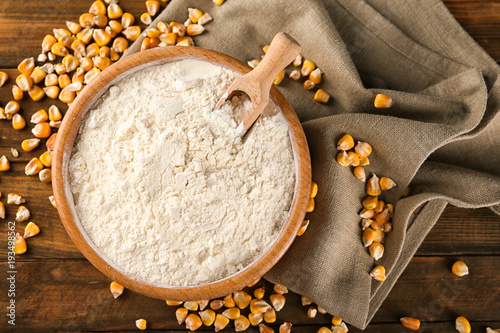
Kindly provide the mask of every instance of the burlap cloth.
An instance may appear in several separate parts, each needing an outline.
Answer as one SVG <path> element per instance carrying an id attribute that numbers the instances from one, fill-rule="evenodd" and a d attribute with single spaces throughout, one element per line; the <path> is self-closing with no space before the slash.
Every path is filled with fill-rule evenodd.
<path id="1" fill-rule="evenodd" d="M 440 0 L 402 0 L 389 2 L 382 0 L 228 0 L 220 7 L 207 0 L 173 0 L 156 20 L 185 22 L 188 7 L 196 7 L 208 12 L 214 17 L 214 21 L 206 25 L 207 32 L 195 38 L 197 46 L 214 49 L 244 61 L 261 57 L 261 47 L 269 43 L 277 32 L 286 31 L 301 44 L 304 57 L 313 60 L 325 73 L 321 87 L 331 94 L 331 101 L 325 105 L 313 101 L 313 92 L 304 90 L 300 83 L 285 79 L 279 88 L 294 108 L 303 124 L 311 152 L 314 181 L 320 185 L 315 211 L 307 216 L 311 221 L 309 228 L 302 237 L 297 238 L 282 260 L 264 277 L 268 280 L 286 285 L 295 292 L 308 296 L 322 307 L 353 325 L 362 328 L 368 324 L 417 249 L 448 203 L 462 207 L 492 207 L 500 204 L 500 105 L 499 66 L 458 24 Z M 369 274 L 375 263 L 361 243 L 360 219 L 361 201 L 365 195 L 364 185 L 352 175 L 352 168 L 340 166 L 336 161 L 336 142 L 344 133 L 350 133 L 355 139 L 368 142 L 375 148 L 367 172 L 393 178 L 399 186 L 382 195 L 384 202 L 395 202 L 394 230 L 386 237 L 385 256 L 377 262 L 387 268 L 387 280 L 381 283 L 372 279 Z M 395 104 L 389 109 L 374 109 L 373 104 L 374 96 L 381 91 L 394 98 Z M 409 184 L 412 191 L 411 196 L 400 199 L 402 193 Z M 142 40 L 138 40 L 128 52 L 138 51 Z"/>

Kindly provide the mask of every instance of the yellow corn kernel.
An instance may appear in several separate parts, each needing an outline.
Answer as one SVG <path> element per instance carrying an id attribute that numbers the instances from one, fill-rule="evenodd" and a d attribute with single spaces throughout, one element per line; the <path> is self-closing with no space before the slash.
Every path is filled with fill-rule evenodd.
<path id="1" fill-rule="evenodd" d="M 500 333 L 500 329 L 493 329 L 489 327 L 486 328 L 486 333 Z"/>
<path id="2" fill-rule="evenodd" d="M 251 299 L 252 299 L 250 295 L 247 293 L 243 291 L 236 291 L 235 293 L 234 291 L 233 298 L 235 303 L 238 308 L 243 309 L 244 309 L 249 306 Z M 229 318 L 232 319 L 234 318 Z"/>
<path id="3" fill-rule="evenodd" d="M 38 146 L 40 141 L 39 139 L 34 139 L 34 138 L 32 139 L 27 139 L 22 141 L 21 146 L 24 151 L 30 151 L 37 147 Z M 1 162 L 0 160 L 0 164 L 1 166 Z"/>
<path id="4" fill-rule="evenodd" d="M 193 23 L 197 23 L 199 19 L 203 14 L 203 13 L 200 9 L 194 8 L 188 8 L 188 16 L 189 18 Z"/>
<path id="5" fill-rule="evenodd" d="M 374 215 L 374 209 L 370 209 L 362 208 L 364 209 L 360 212 L 359 216 L 363 218 L 367 218 L 368 219 L 373 217 Z"/>
<path id="6" fill-rule="evenodd" d="M 302 295 L 301 298 L 301 302 L 302 306 L 306 306 L 311 304 L 314 302 L 306 296 Z"/>
<path id="7" fill-rule="evenodd" d="M 317 309 L 314 307 L 312 306 L 308 308 L 307 312 L 307 316 L 310 318 L 315 318 L 317 314 Z"/>
<path id="8" fill-rule="evenodd" d="M 170 30 L 170 25 L 167 23 L 161 21 L 157 23 L 157 30 L 159 30 L 161 34 L 166 33 L 168 33 Z"/>
<path id="9" fill-rule="evenodd" d="M 93 2 L 88 12 L 94 15 L 105 15 L 106 13 L 106 7 L 104 3 L 102 1 L 98 0 Z"/>
<path id="10" fill-rule="evenodd" d="M 302 65 L 302 55 L 299 54 L 294 60 L 292 64 L 296 67 L 298 67 Z"/>
<path id="11" fill-rule="evenodd" d="M 197 23 L 201 25 L 205 25 L 206 24 L 213 20 L 213 19 L 209 13 L 203 13 L 200 18 L 199 18 Z"/>
<path id="12" fill-rule="evenodd" d="M 320 69 L 318 67 L 311 72 L 309 76 L 309 80 L 311 81 L 315 84 L 319 84 L 321 82 L 322 78 L 322 73 Z"/>
<path id="13" fill-rule="evenodd" d="M 291 331 L 292 323 L 288 322 L 284 322 L 279 328 L 279 333 L 290 333 Z"/>
<path id="14" fill-rule="evenodd" d="M 253 293 L 255 298 L 260 299 L 262 299 L 264 297 L 265 293 L 265 287 L 261 287 L 256 289 L 255 289 Z"/>
<path id="15" fill-rule="evenodd" d="M 385 273 L 385 268 L 382 266 L 376 266 L 370 273 L 370 274 L 375 280 L 383 282 L 386 278 Z"/>
<path id="16" fill-rule="evenodd" d="M 7 73 L 2 71 L 0 71 L 0 87 L 2 87 L 8 79 L 9 78 Z"/>
<path id="17" fill-rule="evenodd" d="M 213 0 L 213 2 L 214 4 L 219 6 L 222 5 L 225 0 Z"/>
<path id="18" fill-rule="evenodd" d="M 188 310 L 185 308 L 181 307 L 176 310 L 176 318 L 178 322 L 179 326 L 180 325 L 184 322 L 187 317 L 188 313 Z"/>
<path id="19" fill-rule="evenodd" d="M 8 171 L 10 168 L 10 163 L 5 155 L 4 154 L 1 158 L 0 156 L 0 171 Z"/>
<path id="20" fill-rule="evenodd" d="M 34 84 L 38 84 L 40 82 L 45 78 L 47 74 L 39 67 L 38 66 L 34 68 L 34 69 L 30 76 Z"/>
<path id="21" fill-rule="evenodd" d="M 230 308 L 235 306 L 235 303 L 232 294 L 230 294 L 224 297 L 224 305 L 226 308 Z"/>
<path id="22" fill-rule="evenodd" d="M 383 256 L 384 252 L 384 246 L 381 244 L 377 242 L 373 242 L 369 247 L 369 251 L 371 256 L 376 260 L 380 259 Z"/>
<path id="23" fill-rule="evenodd" d="M 453 264 L 452 268 L 452 272 L 457 276 L 461 277 L 469 274 L 469 270 L 467 265 L 462 261 L 457 261 Z"/>
<path id="24" fill-rule="evenodd" d="M 28 163 L 25 168 L 25 174 L 29 176 L 37 175 L 43 168 L 43 165 L 38 158 L 34 157 Z"/>
<path id="25" fill-rule="evenodd" d="M 57 209 L 57 205 L 54 197 L 53 195 L 51 196 L 49 196 L 49 200 L 52 206 Z"/>
<path id="26" fill-rule="evenodd" d="M 378 201 L 378 198 L 373 196 L 368 196 L 363 200 L 363 204 L 364 208 L 369 209 L 375 209 L 377 205 Z"/>
<path id="27" fill-rule="evenodd" d="M 196 24 L 189 24 L 186 29 L 186 33 L 190 36 L 195 36 L 199 35 L 203 33 L 205 29 L 202 25 Z M 283 75 L 284 77 L 284 74 Z"/>
<path id="28" fill-rule="evenodd" d="M 141 46 L 140 50 L 142 51 L 146 50 L 150 48 L 150 39 L 147 37 L 145 37 L 142 42 L 141 45 Z"/>
<path id="29" fill-rule="evenodd" d="M 178 306 L 183 304 L 183 302 L 179 301 L 174 301 L 166 300 L 166 304 L 170 306 Z"/>
<path id="30" fill-rule="evenodd" d="M 322 328 L 318 329 L 317 333 L 332 333 L 332 332 L 329 328 L 325 327 L 320 327 Z"/>
<path id="31" fill-rule="evenodd" d="M 71 80 L 69 76 L 70 75 L 64 74 L 59 76 L 58 80 L 60 88 L 64 88 L 71 84 Z"/>
<path id="32" fill-rule="evenodd" d="M 266 311 L 270 308 L 270 306 L 266 301 L 259 299 L 252 299 L 250 303 L 250 309 L 251 313 L 256 314 L 264 313 Z"/>
<path id="33" fill-rule="evenodd" d="M 149 47 L 151 48 L 155 48 L 155 47 L 159 46 L 160 42 L 159 37 L 151 37 L 150 39 L 150 43 Z"/>
<path id="34" fill-rule="evenodd" d="M 137 40 L 141 33 L 141 28 L 138 26 L 131 26 L 127 28 L 122 32 L 128 40 L 134 41 Z"/>
<path id="35" fill-rule="evenodd" d="M 94 29 L 93 36 L 95 42 L 96 42 L 98 46 L 104 46 L 108 44 L 111 40 L 111 36 L 102 29 Z"/>
<path id="36" fill-rule="evenodd" d="M 358 141 L 358 143 L 355 148 L 355 151 L 357 155 L 361 157 L 365 157 L 369 156 L 372 152 L 372 146 L 367 143 Z"/>
<path id="37" fill-rule="evenodd" d="M 107 11 L 107 12 L 109 19 L 116 19 L 121 17 L 123 13 L 123 11 L 121 7 L 117 4 L 116 3 L 112 3 L 108 6 Z"/>
<path id="38" fill-rule="evenodd" d="M 273 305 L 274 310 L 279 312 L 284 306 L 286 301 L 286 298 L 281 294 L 274 294 L 270 296 L 270 300 L 272 307 Z M 267 319 L 266 322 L 268 322 Z"/>
<path id="39" fill-rule="evenodd" d="M 111 63 L 111 59 L 107 57 L 97 56 L 95 56 L 93 61 L 95 66 L 101 70 L 103 70 L 110 66 L 112 62 Z"/>
<path id="40" fill-rule="evenodd" d="M 198 302 L 196 301 L 187 301 L 189 302 L 184 302 L 183 306 L 187 309 L 191 311 L 197 311 L 198 309 Z"/>
<path id="41" fill-rule="evenodd" d="M 388 190 L 396 186 L 396 183 L 390 178 L 386 177 L 382 177 L 380 180 L 380 186 L 382 190 Z"/>
<path id="42" fill-rule="evenodd" d="M 337 156 L 337 162 L 342 166 L 349 166 L 350 164 L 350 162 L 348 158 L 348 153 L 345 151 L 341 151 Z"/>
<path id="43" fill-rule="evenodd" d="M 72 83 L 78 83 L 83 84 L 84 80 L 85 70 L 84 72 L 83 68 L 79 67 L 80 68 L 77 68 L 73 75 L 72 80 L 71 78 Z"/>
<path id="44" fill-rule="evenodd" d="M 7 115 L 11 115 L 11 116 L 15 114 L 20 110 L 20 106 L 18 102 L 14 101 L 10 101 L 6 104 L 5 109 L 6 116 Z M 10 119 L 9 117 L 8 119 Z"/>
<path id="45" fill-rule="evenodd" d="M 229 324 L 230 320 L 226 317 L 221 314 L 217 314 L 215 320 L 214 324 L 215 332 L 222 330 Z"/>
<path id="46" fill-rule="evenodd" d="M 11 155 L 12 153 L 13 157 L 17 157 L 15 158 L 19 157 L 19 153 L 17 149 L 13 148 L 11 148 Z M 0 193 L 0 198 L 1 196 L 1 191 Z"/>
<path id="47" fill-rule="evenodd" d="M 42 163 L 45 167 L 51 167 L 52 159 L 52 153 L 49 151 L 47 151 L 43 153 L 42 154 L 39 158 Z"/>
<path id="48" fill-rule="evenodd" d="M 352 149 L 354 146 L 354 140 L 352 136 L 348 134 L 346 134 L 338 141 L 337 145 L 337 149 L 346 151 Z"/>
<path id="49" fill-rule="evenodd" d="M 314 211 L 315 207 L 315 200 L 312 198 L 310 198 L 308 204 L 306 211 L 308 213 L 310 213 Z"/>
<path id="50" fill-rule="evenodd" d="M 300 228 L 299 229 L 297 233 L 297 236 L 302 236 L 304 234 L 308 227 L 310 221 L 308 220 L 303 220 L 303 221 Z"/>
<path id="51" fill-rule="evenodd" d="M 381 194 L 382 192 L 379 181 L 379 179 L 375 174 L 368 180 L 367 184 L 366 189 L 367 194 L 371 196 L 377 196 Z M 376 207 L 372 208 L 375 209 Z"/>
<path id="52" fill-rule="evenodd" d="M 456 330 L 460 333 L 470 333 L 471 331 L 471 326 L 469 322 L 465 317 L 461 316 L 460 316 L 456 318 L 455 325 Z"/>
<path id="53" fill-rule="evenodd" d="M 171 30 L 171 32 L 175 33 L 179 36 L 177 37 L 183 37 L 185 36 L 186 28 L 183 24 L 176 22 L 172 21 L 170 24 Z"/>
<path id="54" fill-rule="evenodd" d="M 270 327 L 268 327 L 268 326 L 264 324 L 260 324 L 259 327 L 259 332 L 262 333 L 274 333 L 274 330 Z"/>
<path id="55" fill-rule="evenodd" d="M 388 222 L 384 224 L 384 228 L 383 232 L 386 233 L 390 233 L 392 230 L 392 223 Z"/>
<path id="56" fill-rule="evenodd" d="M 216 315 L 215 311 L 209 309 L 199 312 L 199 315 L 204 326 L 210 326 L 214 323 Z"/>
<path id="57" fill-rule="evenodd" d="M 275 284 L 273 288 L 274 291 L 279 294 L 284 294 L 288 293 L 288 288 L 286 286 L 279 284 Z"/>
<path id="58" fill-rule="evenodd" d="M 13 193 L 9 193 L 7 197 L 7 204 L 12 205 L 21 205 L 19 204 L 25 203 L 25 199 L 20 196 L 20 195 Z"/>
<path id="59" fill-rule="evenodd" d="M 332 326 L 331 331 L 332 329 L 332 333 L 347 333 L 348 331 L 347 325 L 343 322 L 340 325 L 336 326 Z"/>
<path id="60" fill-rule="evenodd" d="M 177 41 L 176 46 L 194 46 L 194 44 L 193 39 L 189 36 L 185 36 L 183 37 L 179 37 Z"/>
<path id="61" fill-rule="evenodd" d="M 18 113 L 17 113 L 13 115 L 12 121 L 12 125 L 15 130 L 20 130 L 24 128 L 26 124 L 26 123 L 23 117 Z"/>
<path id="62" fill-rule="evenodd" d="M 327 312 L 325 309 L 318 305 L 317 308 L 318 312 L 322 314 L 326 314 Z"/>
<path id="63" fill-rule="evenodd" d="M 122 15 L 121 20 L 122 29 L 125 29 L 131 26 L 135 21 L 135 17 L 130 13 L 127 12 Z"/>
<path id="64" fill-rule="evenodd" d="M 82 27 L 86 29 L 91 28 L 93 27 L 95 23 L 93 19 L 94 15 L 90 13 L 83 13 L 79 18 L 79 23 Z M 78 34 L 77 32 L 77 39 L 79 34 L 83 32 L 81 30 Z"/>
<path id="65" fill-rule="evenodd" d="M 313 71 L 316 67 L 314 63 L 314 62 L 311 61 L 306 59 L 307 60 L 304 60 L 301 71 L 302 76 L 309 76 Z"/>
<path id="66" fill-rule="evenodd" d="M 273 82 L 274 85 L 279 85 L 283 80 L 285 75 L 285 71 L 284 70 L 280 72 L 279 73 L 276 77 Z"/>
<path id="67" fill-rule="evenodd" d="M 388 222 L 390 218 L 390 213 L 388 209 L 386 207 L 382 212 L 377 215 L 375 221 L 380 224 L 384 224 Z"/>
<path id="68" fill-rule="evenodd" d="M 301 77 L 300 71 L 296 70 L 294 70 L 290 72 L 289 77 L 291 79 L 295 81 L 298 81 Z M 305 86 L 303 87 L 307 89 Z"/>
<path id="69" fill-rule="evenodd" d="M 85 28 L 76 35 L 77 39 L 82 41 L 83 43 L 87 44 L 92 40 L 93 34 L 93 29 L 91 28 Z"/>
<path id="70" fill-rule="evenodd" d="M 114 40 L 112 48 L 118 53 L 122 53 L 127 50 L 129 46 L 128 42 L 125 38 L 121 37 L 119 37 Z"/>
<path id="71" fill-rule="evenodd" d="M 309 90 L 310 90 L 314 89 L 315 85 L 311 80 L 305 80 L 303 84 L 304 89 Z"/>
<path id="72" fill-rule="evenodd" d="M 149 0 L 145 2 L 148 13 L 152 16 L 154 16 L 158 13 L 160 6 L 160 5 L 159 1 L 155 0 Z"/>
<path id="73" fill-rule="evenodd" d="M 43 40 L 42 43 L 42 53 L 45 53 L 51 50 L 52 46 L 57 42 L 57 39 L 52 35 L 46 35 Z"/>
<path id="74" fill-rule="evenodd" d="M 110 284 L 110 290 L 112 294 L 115 299 L 119 297 L 123 292 L 124 291 L 124 287 L 115 281 L 112 281 Z"/>
<path id="75" fill-rule="evenodd" d="M 375 98 L 374 103 L 375 108 L 390 108 L 394 103 L 393 99 L 390 97 L 386 95 L 382 94 L 377 94 Z"/>
<path id="76" fill-rule="evenodd" d="M 66 21 L 66 24 L 68 29 L 72 34 L 76 34 L 81 31 L 82 27 L 80 24 L 72 21 Z"/>
<path id="77" fill-rule="evenodd" d="M 53 29 L 53 33 L 56 39 L 60 42 L 64 44 L 66 44 L 68 40 L 71 36 L 72 35 L 71 32 L 66 29 L 60 28 L 56 29 Z"/>
<path id="78" fill-rule="evenodd" d="M 217 310 L 221 309 L 224 305 L 224 301 L 222 300 L 212 300 L 209 305 L 212 310 Z"/>
<path id="79" fill-rule="evenodd" d="M 385 233 L 381 230 L 377 229 L 379 230 L 375 230 L 373 238 L 374 242 L 382 243 L 383 244 L 385 240 Z"/>
<path id="80" fill-rule="evenodd" d="M 311 187 L 310 198 L 315 198 L 318 192 L 318 186 L 315 182 L 311 182 Z"/>
<path id="81" fill-rule="evenodd" d="M 63 42 L 58 42 L 54 44 L 51 49 L 51 53 L 57 56 L 64 56 L 68 54 L 68 51 Z"/>
<path id="82" fill-rule="evenodd" d="M 248 316 L 249 321 L 252 326 L 256 326 L 260 324 L 262 322 L 264 314 L 262 313 L 257 314 L 249 313 Z"/>
<path id="83" fill-rule="evenodd" d="M 101 72 L 101 70 L 95 67 L 93 68 L 85 74 L 84 79 L 84 83 L 87 84 Z"/>
<path id="84" fill-rule="evenodd" d="M 371 228 L 368 228 L 363 231 L 362 240 L 365 247 L 369 247 L 374 241 L 376 234 L 376 230 L 375 230 Z"/>
<path id="85" fill-rule="evenodd" d="M 59 95 L 59 100 L 65 103 L 69 104 L 73 102 L 76 94 L 75 93 L 74 91 L 71 91 L 66 87 L 62 89 Z"/>
<path id="86" fill-rule="evenodd" d="M 355 167 L 359 166 L 360 162 L 359 156 L 355 153 L 351 151 L 352 152 L 348 152 L 348 157 L 349 164 Z"/>
<path id="87" fill-rule="evenodd" d="M 239 317 L 240 315 L 240 309 L 237 307 L 233 307 L 224 311 L 222 314 L 223 315 L 228 318 L 231 319 L 235 319 Z"/>
<path id="88" fill-rule="evenodd" d="M 360 165 L 362 166 L 366 166 L 370 164 L 370 162 L 368 158 L 369 157 L 360 157 Z"/>
<path id="89" fill-rule="evenodd" d="M 203 323 L 201 319 L 198 315 L 194 314 L 189 314 L 185 320 L 186 328 L 192 331 L 194 331 L 201 327 Z"/>
<path id="90" fill-rule="evenodd" d="M 385 207 L 385 205 L 384 201 L 380 200 L 379 200 L 376 207 L 375 206 L 374 212 L 377 213 L 382 213 Z"/>
<path id="91" fill-rule="evenodd" d="M 366 180 L 366 174 L 364 168 L 362 166 L 358 166 L 354 168 L 353 172 L 356 178 L 357 178 L 363 182 L 367 181 Z"/>
<path id="92" fill-rule="evenodd" d="M 135 321 L 136 325 L 136 327 L 140 330 L 145 330 L 147 325 L 147 321 L 144 319 L 139 319 Z"/>
<path id="93" fill-rule="evenodd" d="M 22 254 L 26 252 L 27 250 L 27 246 L 24 238 L 18 233 L 16 233 L 16 235 L 13 252 L 16 254 Z"/>
<path id="94" fill-rule="evenodd" d="M 393 217 L 394 211 L 394 206 L 391 204 L 387 204 L 386 207 L 389 211 L 390 217 Z"/>
<path id="95" fill-rule="evenodd" d="M 315 94 L 314 99 L 316 101 L 322 103 L 327 103 L 330 97 L 330 96 L 327 92 L 322 89 L 318 89 Z"/>
<path id="96" fill-rule="evenodd" d="M 146 25 L 148 25 L 152 23 L 152 18 L 150 14 L 148 13 L 142 13 L 140 17 L 140 21 Z"/>
<path id="97" fill-rule="evenodd" d="M 17 86 L 22 90 L 25 91 L 29 91 L 31 88 L 33 84 L 33 81 L 31 77 L 27 75 L 23 74 L 20 74 L 16 79 L 15 81 Z"/>
<path id="98" fill-rule="evenodd" d="M 66 67 L 61 63 L 59 63 L 54 66 L 54 68 L 56 73 L 60 75 L 64 74 L 65 72 L 66 74 Z"/>
<path id="99" fill-rule="evenodd" d="M 46 95 L 50 98 L 52 99 L 56 99 L 58 97 L 60 90 L 61 89 L 57 86 L 51 86 L 47 87 L 44 87 L 43 90 L 45 94 Z"/>
<path id="100" fill-rule="evenodd" d="M 244 331 L 248 329 L 250 325 L 250 321 L 244 316 L 243 315 L 239 317 L 234 321 L 235 330 L 236 332 L 240 332 Z"/>
<path id="101" fill-rule="evenodd" d="M 23 98 L 24 94 L 22 90 L 17 85 L 13 85 L 12 90 L 13 98 L 16 100 L 21 100 Z"/>
<path id="102" fill-rule="evenodd" d="M 264 321 L 267 323 L 274 323 L 276 320 L 276 312 L 273 308 L 269 308 L 264 314 Z"/>
<path id="103" fill-rule="evenodd" d="M 155 38 L 159 37 L 161 33 L 158 29 L 154 28 L 149 28 L 144 31 L 144 33 L 145 35 L 150 38 Z"/>
<path id="104" fill-rule="evenodd" d="M 337 326 L 341 325 L 342 321 L 343 320 L 339 317 L 335 316 L 333 316 L 331 323 L 332 321 L 332 325 Z"/>
<path id="105" fill-rule="evenodd" d="M 114 49 L 111 49 L 110 52 L 110 60 L 114 62 L 115 61 L 119 60 L 120 56 Z"/>
<path id="106" fill-rule="evenodd" d="M 51 132 L 50 126 L 49 123 L 45 122 L 41 122 L 43 123 L 39 123 L 32 129 L 32 133 L 38 138 L 47 138 L 50 136 Z"/>
<path id="107" fill-rule="evenodd" d="M 246 286 L 248 287 L 252 287 L 258 283 L 261 279 L 262 278 L 259 278 L 255 280 L 251 283 Z"/>
<path id="108" fill-rule="evenodd" d="M 22 61 L 17 67 L 18 71 L 27 76 L 29 76 L 32 72 L 35 67 L 35 64 L 34 59 L 32 56 L 31 58 L 27 58 Z"/>
<path id="109" fill-rule="evenodd" d="M 80 64 L 78 59 L 71 55 L 67 55 L 63 58 L 62 63 L 66 68 L 66 72 L 69 72 L 67 73 L 74 71 L 79 65 Z"/>
<path id="110" fill-rule="evenodd" d="M 200 300 L 199 302 L 198 300 L 199 310 L 201 311 L 205 309 L 208 305 L 210 300 Z"/>
<path id="111" fill-rule="evenodd" d="M 261 61 L 261 60 L 254 59 L 247 62 L 247 64 L 252 68 L 256 68 L 257 66 Z"/>
<path id="112" fill-rule="evenodd" d="M 34 223 L 32 222 L 30 222 L 26 225 L 23 238 L 26 239 L 30 237 L 32 237 L 36 235 L 40 232 L 40 228 Z"/>
<path id="113" fill-rule="evenodd" d="M 82 55 L 86 55 L 86 45 L 82 40 L 78 39 L 76 39 L 71 45 L 70 47 L 73 51 L 78 52 Z M 64 64 L 64 59 L 63 62 Z"/>
<path id="114" fill-rule="evenodd" d="M 28 90 L 29 95 L 33 101 L 38 101 L 44 97 L 45 95 L 45 93 L 43 89 L 36 85 L 33 85 L 29 91 Z"/>
<path id="115" fill-rule="evenodd" d="M 44 169 L 40 171 L 38 175 L 41 182 L 48 183 L 52 181 L 51 174 L 51 170 L 49 169 Z"/>
<path id="116" fill-rule="evenodd" d="M 115 20 L 110 20 L 108 23 L 109 26 L 112 31 L 117 34 L 122 32 L 123 28 L 122 24 L 119 22 Z M 124 17 L 126 13 L 122 16 L 122 21 Z"/>
<path id="117" fill-rule="evenodd" d="M 403 326 L 409 329 L 414 330 L 418 330 L 420 327 L 420 320 L 414 318 L 408 317 L 402 317 L 404 318 L 400 318 L 400 320 Z"/>
<path id="118" fill-rule="evenodd" d="M 159 36 L 161 42 L 165 43 L 167 46 L 171 45 L 175 45 L 177 40 L 177 34 L 175 33 L 167 33 Z"/>
<path id="119" fill-rule="evenodd" d="M 68 48 L 69 48 L 74 41 L 77 40 L 76 36 L 70 35 L 70 37 L 64 42 L 64 46 Z M 75 56 L 80 56 L 77 54 L 75 54 Z"/>

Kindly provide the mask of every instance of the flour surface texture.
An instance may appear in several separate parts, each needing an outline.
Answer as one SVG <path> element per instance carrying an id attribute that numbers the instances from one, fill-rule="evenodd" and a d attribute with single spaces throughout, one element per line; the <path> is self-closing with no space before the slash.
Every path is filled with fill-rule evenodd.
<path id="1" fill-rule="evenodd" d="M 107 258 L 122 269 L 150 282 L 174 286 L 198 285 L 215 281 L 236 273 L 256 259 L 276 238 L 289 214 L 295 182 L 295 166 L 287 125 L 281 113 L 271 102 L 244 143 L 237 134 L 237 126 L 232 117 L 233 107 L 228 106 L 213 112 L 213 106 L 238 74 L 210 63 L 194 60 L 183 60 L 176 62 L 143 69 L 125 78 L 109 89 L 86 115 L 80 128 L 69 164 L 70 183 L 79 219 L 91 240 Z M 237 108 L 248 108 L 248 102 L 241 100 Z"/>

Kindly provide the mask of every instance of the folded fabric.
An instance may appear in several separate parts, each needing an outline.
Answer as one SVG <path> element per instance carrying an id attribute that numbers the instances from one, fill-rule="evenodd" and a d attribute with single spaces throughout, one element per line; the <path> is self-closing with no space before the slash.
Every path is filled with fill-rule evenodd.
<path id="1" fill-rule="evenodd" d="M 313 92 L 304 90 L 300 84 L 287 79 L 278 87 L 294 108 L 303 124 L 311 152 L 314 181 L 319 184 L 315 211 L 307 216 L 311 221 L 308 231 L 295 241 L 287 253 L 264 278 L 285 285 L 297 293 L 308 296 L 329 312 L 360 328 L 365 328 L 448 203 L 463 207 L 492 207 L 500 204 L 500 123 L 499 106 L 500 98 L 499 67 L 458 24 L 440 0 L 400 0 L 388 6 L 384 0 L 312 0 L 290 1 L 281 0 L 227 1 L 220 7 L 203 0 L 173 0 L 155 21 L 185 21 L 188 6 L 208 11 L 215 19 L 206 26 L 207 32 L 195 38 L 197 46 L 213 49 L 244 61 L 260 58 L 262 46 L 269 43 L 277 32 L 286 31 L 301 44 L 303 57 L 312 60 L 325 73 L 321 85 L 333 98 L 325 105 L 313 101 Z M 357 140 L 369 142 L 374 150 L 366 172 L 393 178 L 399 186 L 382 194 L 382 201 L 395 204 L 392 232 L 386 236 L 384 257 L 375 262 L 361 242 L 360 219 L 361 202 L 365 195 L 364 184 L 354 177 L 350 168 L 340 166 L 336 161 L 338 139 L 348 132 Z M 373 102 L 376 93 L 384 93 L 394 98 L 395 104 L 389 109 L 374 109 Z M 383 282 L 374 281 L 368 274 L 375 265 L 383 265 L 387 271 L 387 279 Z M 139 51 L 142 37 L 130 47 L 128 53 Z M 410 197 L 400 198 L 409 184 L 411 189 Z"/>

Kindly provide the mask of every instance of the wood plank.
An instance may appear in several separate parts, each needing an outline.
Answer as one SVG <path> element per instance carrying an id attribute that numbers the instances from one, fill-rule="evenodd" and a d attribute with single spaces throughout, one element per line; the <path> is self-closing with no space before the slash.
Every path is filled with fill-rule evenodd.
<path id="1" fill-rule="evenodd" d="M 62 261 L 41 259 L 30 262 L 17 262 L 17 275 L 16 296 L 17 318 L 16 325 L 18 329 L 86 330 L 132 330 L 135 319 L 146 318 L 153 329 L 179 329 L 175 317 L 175 308 L 167 307 L 163 301 L 149 298 L 127 290 L 116 301 L 111 295 L 108 288 L 110 280 L 85 261 L 66 260 Z M 453 321 L 458 315 L 464 315 L 472 321 L 483 322 L 499 320 L 500 306 L 500 287 L 497 280 L 500 275 L 500 257 L 466 257 L 460 258 L 469 264 L 471 272 L 469 276 L 462 278 L 455 277 L 450 271 L 452 258 L 442 257 L 414 258 L 375 317 L 374 324 L 397 323 L 402 316 L 416 316 L 424 321 L 433 322 Z M 290 292 L 286 296 L 287 302 L 283 310 L 278 314 L 279 322 L 286 321 L 303 325 L 328 325 L 332 316 L 318 314 L 317 318 L 311 319 L 306 316 L 306 307 L 301 307 L 299 295 Z M 269 293 L 272 288 L 272 284 L 262 281 L 257 286 L 265 286 Z M 3 262 L 0 266 L 3 271 L 7 271 L 7 264 Z M 2 280 L 0 288 L 7 290 L 6 282 Z M 476 305 L 478 300 L 489 307 Z"/>

